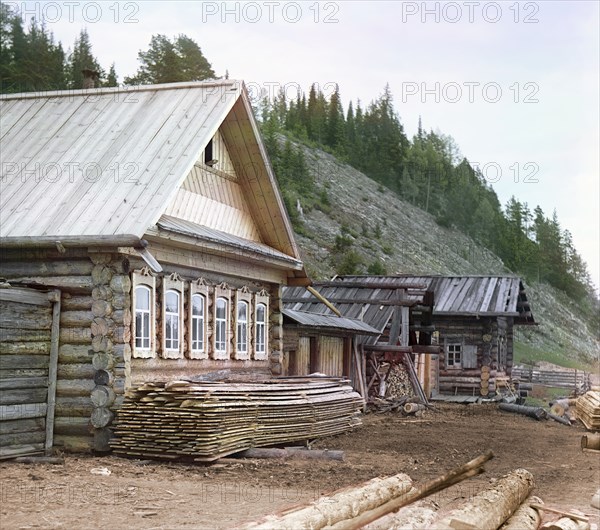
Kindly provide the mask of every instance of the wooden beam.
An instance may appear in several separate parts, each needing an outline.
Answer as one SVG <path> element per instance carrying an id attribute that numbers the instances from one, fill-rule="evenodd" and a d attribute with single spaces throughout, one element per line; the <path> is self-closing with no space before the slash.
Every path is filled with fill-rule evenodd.
<path id="1" fill-rule="evenodd" d="M 421 301 L 413 300 L 396 300 L 392 299 L 388 300 L 382 300 L 375 298 L 353 298 L 330 297 L 326 298 L 332 303 L 343 304 L 366 304 L 386 306 L 409 307 L 413 307 Z M 287 298 L 287 297 L 283 299 L 285 303 L 312 303 L 311 298 L 305 297 L 293 297 Z M 429 308 L 430 312 L 431 308 Z"/>
<path id="2" fill-rule="evenodd" d="M 307 290 L 312 294 L 320 301 L 324 304 L 330 309 L 338 316 L 341 317 L 342 315 L 338 309 L 327 299 L 323 296 L 315 289 L 311 286 L 307 286 Z"/>
<path id="3" fill-rule="evenodd" d="M 101 246 L 116 247 L 122 246 L 127 247 L 142 248 L 147 246 L 147 243 L 139 237 L 134 235 L 98 235 L 94 236 L 32 236 L 10 237 L 0 237 L 0 247 L 11 248 L 35 248 L 56 247 L 58 243 L 65 247 L 97 247 Z"/>
<path id="4" fill-rule="evenodd" d="M 296 287 L 307 287 L 311 285 L 312 281 L 307 277 L 292 277 L 288 276 L 287 281 L 287 286 Z M 283 301 L 287 302 L 287 300 Z"/>
<path id="5" fill-rule="evenodd" d="M 28 288 L 12 287 L 8 289 L 0 289 L 0 301 L 9 301 L 32 305 L 49 307 L 51 304 L 46 293 L 44 292 L 34 291 Z"/>
<path id="6" fill-rule="evenodd" d="M 60 295 L 60 291 L 55 290 L 52 318 L 51 337 L 48 380 L 46 426 L 46 437 L 44 449 L 46 453 L 50 453 L 53 445 L 54 427 L 54 418 L 56 402 L 57 375 L 58 367 L 59 343 L 61 306 Z"/>
<path id="7" fill-rule="evenodd" d="M 439 345 L 413 345 L 411 346 L 413 353 L 426 354 L 439 354 L 441 349 Z"/>
<path id="8" fill-rule="evenodd" d="M 378 282 L 360 281 L 352 280 L 352 281 L 336 280 L 332 281 L 320 282 L 315 282 L 315 285 L 319 287 L 338 287 L 359 288 L 382 289 L 394 290 L 399 289 L 413 289 L 424 290 L 428 289 L 428 284 L 396 283 L 392 284 L 385 282 Z"/>
<path id="9" fill-rule="evenodd" d="M 371 345 L 367 344 L 363 346 L 365 351 L 378 352 L 383 352 L 406 353 L 413 353 L 413 346 L 401 346 L 389 344 L 377 344 Z"/>
<path id="10" fill-rule="evenodd" d="M 396 345 L 400 337 L 402 321 L 402 313 L 400 307 L 396 307 L 393 311 L 389 334 L 388 344 L 392 345 Z M 395 291 L 394 296 L 395 300 L 399 301 L 403 301 L 404 297 L 404 291 Z M 404 343 L 402 346 L 406 346 Z"/>

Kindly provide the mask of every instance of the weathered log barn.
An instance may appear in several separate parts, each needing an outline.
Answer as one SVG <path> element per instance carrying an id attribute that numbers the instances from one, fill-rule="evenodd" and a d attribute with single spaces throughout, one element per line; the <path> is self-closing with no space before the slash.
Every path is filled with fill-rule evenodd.
<path id="1" fill-rule="evenodd" d="M 428 397 L 438 394 L 463 394 L 485 396 L 495 392 L 497 383 L 510 376 L 513 364 L 513 330 L 515 325 L 535 325 L 534 319 L 522 280 L 513 276 L 416 276 L 401 275 L 392 277 L 344 276 L 329 282 L 314 282 L 313 287 L 330 302 L 335 305 L 344 316 L 360 320 L 381 331 L 381 337 L 359 337 L 358 342 L 367 357 L 383 352 L 389 360 L 394 352 L 411 354 L 422 384 Z M 329 309 L 304 288 L 286 288 L 284 296 L 285 309 L 326 314 L 331 314 Z M 404 315 L 400 320 L 400 333 L 390 334 L 394 306 L 402 310 Z M 370 377 L 368 361 L 365 365 L 365 379 L 369 385 L 379 380 L 375 373 Z M 373 362 L 373 372 L 378 362 Z"/>
<path id="2" fill-rule="evenodd" d="M 309 284 L 243 82 L 227 80 L 138 87 L 6 95 L 0 96 L 2 171 L 0 238 L 2 288 L 0 292 L 0 457 L 39 451 L 52 445 L 70 450 L 107 450 L 111 423 L 126 387 L 145 381 L 201 378 L 243 380 L 262 379 L 282 373 L 282 327 L 281 286 Z"/>

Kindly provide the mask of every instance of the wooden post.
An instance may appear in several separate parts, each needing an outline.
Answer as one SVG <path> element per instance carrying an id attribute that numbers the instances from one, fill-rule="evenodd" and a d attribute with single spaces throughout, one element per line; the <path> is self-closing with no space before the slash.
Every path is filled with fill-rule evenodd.
<path id="1" fill-rule="evenodd" d="M 46 432 L 45 449 L 46 455 L 50 453 L 52 449 L 54 437 L 54 419 L 56 404 L 56 393 L 60 328 L 61 298 L 61 292 L 58 290 L 53 290 L 48 296 L 53 303 L 52 317 L 51 338 L 48 381 L 48 400 L 46 418 Z"/>

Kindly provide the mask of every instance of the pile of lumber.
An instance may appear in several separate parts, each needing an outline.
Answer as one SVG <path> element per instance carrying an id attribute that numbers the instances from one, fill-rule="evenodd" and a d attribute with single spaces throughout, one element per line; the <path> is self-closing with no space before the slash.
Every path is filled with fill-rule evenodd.
<path id="1" fill-rule="evenodd" d="M 321 381 L 317 379 L 281 380 L 274 382 L 244 383 L 175 381 L 167 383 L 147 383 L 127 392 L 125 400 L 118 413 L 111 447 L 117 455 L 150 458 L 173 459 L 187 458 L 197 461 L 210 461 L 254 447 L 261 447 L 317 438 L 342 433 L 360 424 L 360 410 L 364 401 L 344 379 L 329 379 Z"/>
<path id="2" fill-rule="evenodd" d="M 578 418 L 582 421 L 588 430 L 600 430 L 600 392 L 591 391 L 579 397 L 576 405 Z"/>

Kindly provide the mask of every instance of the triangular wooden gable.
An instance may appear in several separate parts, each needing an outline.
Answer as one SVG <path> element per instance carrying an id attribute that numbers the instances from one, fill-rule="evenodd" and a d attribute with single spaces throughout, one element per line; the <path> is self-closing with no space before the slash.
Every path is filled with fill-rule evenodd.
<path id="1" fill-rule="evenodd" d="M 205 149 L 188 175 L 185 181 L 164 213 L 170 216 L 185 220 L 253 241 L 262 242 L 260 231 L 253 218 L 252 213 L 245 196 L 245 191 L 241 184 L 234 164 L 221 134 L 218 130 L 211 142 L 211 149 Z M 211 166 L 206 163 L 214 162 Z"/>
<path id="2" fill-rule="evenodd" d="M 295 258 L 299 255 L 267 155 L 251 112 L 246 93 L 244 91 L 212 138 L 206 141 L 211 142 L 210 151 L 206 147 L 163 214 L 185 220 L 253 241 L 260 242 Z"/>

